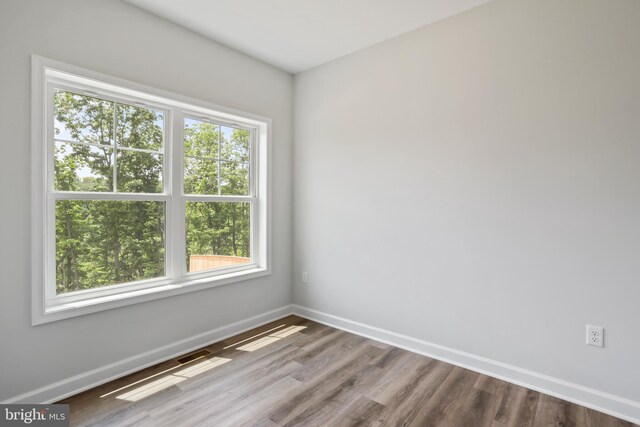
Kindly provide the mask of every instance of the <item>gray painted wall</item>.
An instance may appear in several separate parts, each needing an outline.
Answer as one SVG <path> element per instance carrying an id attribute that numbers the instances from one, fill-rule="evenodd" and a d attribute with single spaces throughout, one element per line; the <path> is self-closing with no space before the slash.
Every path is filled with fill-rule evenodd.
<path id="1" fill-rule="evenodd" d="M 0 252 L 0 401 L 98 367 L 289 304 L 291 300 L 291 233 L 292 79 L 291 75 L 203 38 L 125 3 L 111 0 L 35 0 L 23 1 L 0 0 L 0 74 L 0 121 L 2 152 L 0 156 L 1 239 Z M 263 278 L 33 327 L 30 323 L 30 53 L 40 55 L 107 74 L 268 117 L 273 118 L 273 275 Z"/>
<path id="2" fill-rule="evenodd" d="M 640 2 L 633 0 L 497 0 L 472 10 L 295 76 L 294 215 L 294 301 L 303 306 L 500 361 L 640 402 L 640 309 L 640 166 Z M 605 349 L 585 346 L 585 324 L 605 326 Z M 301 271 L 309 271 L 309 285 L 301 285 Z"/>

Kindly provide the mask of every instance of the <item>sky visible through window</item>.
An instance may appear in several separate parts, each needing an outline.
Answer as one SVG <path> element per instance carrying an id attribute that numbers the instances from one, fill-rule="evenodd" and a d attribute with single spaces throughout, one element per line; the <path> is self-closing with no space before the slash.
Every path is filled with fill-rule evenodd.
<path id="1" fill-rule="evenodd" d="M 64 122 L 58 120 L 58 117 L 54 116 L 54 137 L 57 142 L 56 147 L 59 151 L 58 155 L 65 157 L 73 154 L 73 146 L 68 144 L 61 144 L 60 141 L 75 142 L 87 142 L 74 137 Z M 130 107 L 147 109 L 155 113 L 155 118 L 152 123 L 164 132 L 164 112 L 155 110 L 145 107 L 133 106 L 129 106 Z M 86 165 L 79 165 L 76 169 L 76 174 L 81 180 L 87 178 L 96 177 L 91 168 Z M 88 143 L 100 144 L 103 145 L 114 146 L 112 138 L 110 137 L 102 141 L 94 140 Z M 81 136 L 87 136 L 92 130 L 86 126 L 80 133 Z M 85 120 L 89 119 L 79 111 L 80 118 Z M 90 149 L 95 152 L 96 148 L 93 147 Z M 127 106 L 126 104 L 118 104 L 123 106 Z M 122 146 L 117 147 L 122 149 Z M 110 101 L 109 104 L 113 105 Z"/>

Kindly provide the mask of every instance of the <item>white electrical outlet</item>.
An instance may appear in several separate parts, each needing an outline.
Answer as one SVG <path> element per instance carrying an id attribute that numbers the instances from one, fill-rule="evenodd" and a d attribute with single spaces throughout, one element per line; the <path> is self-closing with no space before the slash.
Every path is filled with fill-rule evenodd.
<path id="1" fill-rule="evenodd" d="M 586 330 L 586 344 L 598 347 L 604 347 L 604 331 L 603 327 L 595 326 L 591 325 L 587 325 Z"/>
<path id="2" fill-rule="evenodd" d="M 308 274 L 305 270 L 303 273 L 302 271 L 302 282 L 304 283 L 308 283 Z"/>

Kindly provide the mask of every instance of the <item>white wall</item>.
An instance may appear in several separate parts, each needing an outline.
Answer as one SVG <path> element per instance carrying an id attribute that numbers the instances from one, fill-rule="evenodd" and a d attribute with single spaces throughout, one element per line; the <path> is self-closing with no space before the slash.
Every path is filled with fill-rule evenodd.
<path id="1" fill-rule="evenodd" d="M 303 306 L 520 367 L 640 402 L 640 24 L 640 3 L 636 0 L 498 0 L 295 76 L 294 211 L 294 302 Z M 605 326 L 605 349 L 585 346 L 585 324 Z M 303 270 L 309 271 L 309 285 L 299 283 Z"/>
<path id="2" fill-rule="evenodd" d="M 0 0 L 0 201 L 0 240 L 0 401 L 73 376 L 290 303 L 291 213 L 292 76 L 213 42 L 122 2 L 111 0 L 30 0 L 26 1 Z M 273 118 L 273 274 L 268 277 L 33 327 L 30 323 L 30 53 L 37 54 L 111 75 L 222 105 Z"/>

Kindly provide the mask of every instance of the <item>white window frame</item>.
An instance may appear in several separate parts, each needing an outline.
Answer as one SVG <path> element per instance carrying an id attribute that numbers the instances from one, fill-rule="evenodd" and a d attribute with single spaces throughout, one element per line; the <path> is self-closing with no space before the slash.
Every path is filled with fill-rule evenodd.
<path id="1" fill-rule="evenodd" d="M 239 111 L 117 78 L 32 54 L 32 307 L 32 324 L 36 325 L 95 312 L 261 277 L 271 273 L 270 174 L 271 119 Z M 54 191 L 53 142 L 53 92 L 56 88 L 133 105 L 143 105 L 164 113 L 163 193 L 153 194 L 66 192 Z M 55 200 L 115 200 L 162 201 L 166 203 L 165 270 L 164 277 L 56 295 L 55 266 Z M 249 196 L 183 195 L 183 132 L 185 118 L 207 121 L 251 131 Z M 251 206 L 251 263 L 212 270 L 188 273 L 186 263 L 185 205 L 194 201 L 208 202 L 223 201 L 249 202 Z"/>

